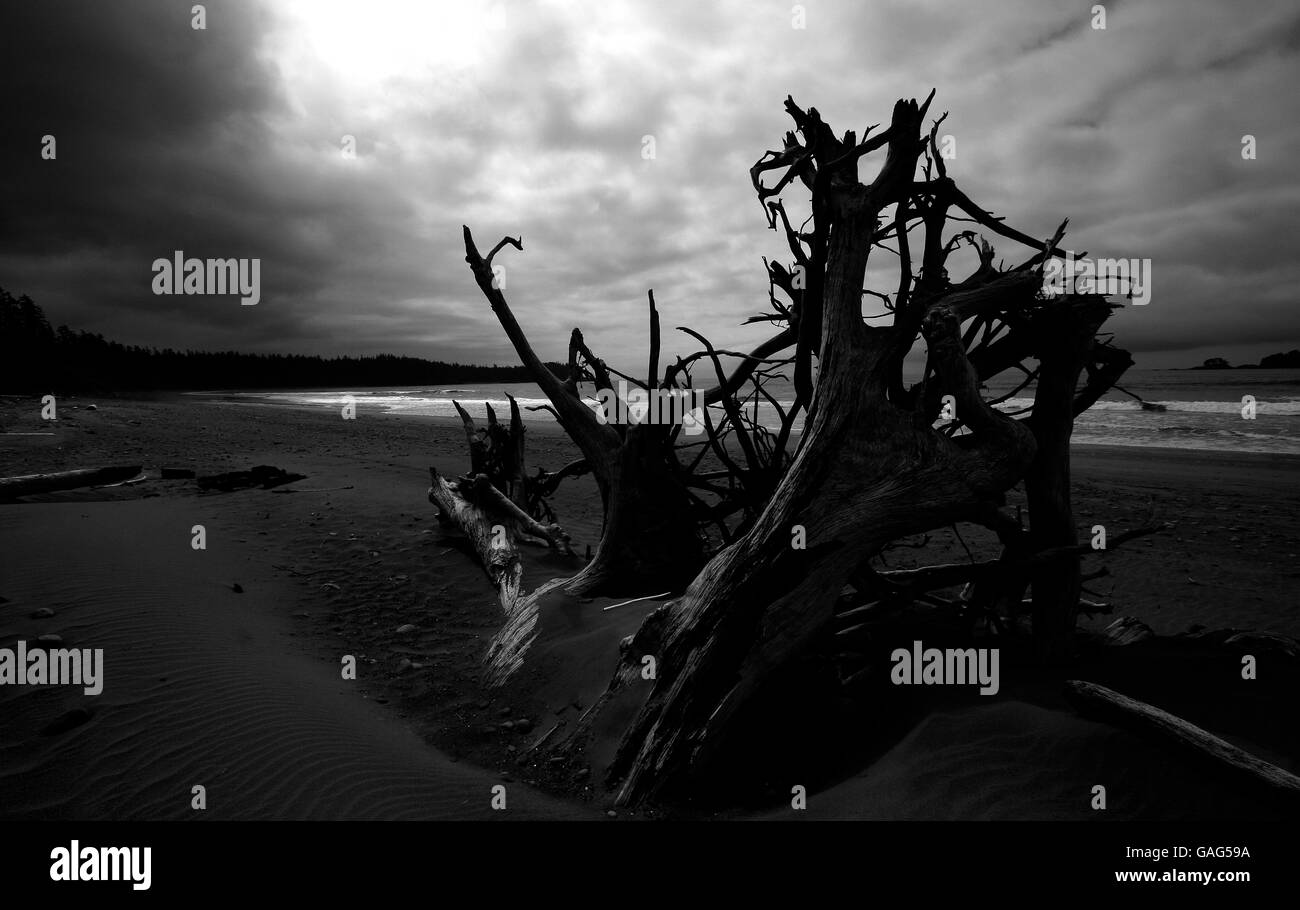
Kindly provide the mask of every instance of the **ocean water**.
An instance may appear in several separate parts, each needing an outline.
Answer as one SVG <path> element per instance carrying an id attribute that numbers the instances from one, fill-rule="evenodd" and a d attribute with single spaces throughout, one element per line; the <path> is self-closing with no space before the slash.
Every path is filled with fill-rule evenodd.
<path id="1" fill-rule="evenodd" d="M 1120 385 L 1151 403 L 1165 406 L 1163 411 L 1149 410 L 1115 389 L 1076 420 L 1073 443 L 1193 449 L 1232 452 L 1300 454 L 1300 370 L 1179 371 L 1133 369 L 1124 376 Z M 509 419 L 508 394 L 516 397 L 526 422 L 554 422 L 550 412 L 526 408 L 547 403 L 538 386 L 526 383 L 455 387 L 331 389 L 296 391 L 227 392 L 222 397 L 267 405 L 338 410 L 351 395 L 359 413 L 375 408 L 389 413 L 455 418 L 454 399 L 479 421 L 485 416 L 484 404 L 491 404 L 500 418 Z M 1007 373 L 989 384 L 987 395 L 994 398 L 1011 391 L 1019 381 Z M 1032 386 L 998 407 L 1012 413 L 1032 404 Z M 787 404 L 794 396 L 789 383 L 774 382 L 767 387 L 776 399 Z M 758 410 L 758 419 L 771 429 L 779 425 L 775 411 L 764 403 Z M 1243 396 L 1255 398 L 1255 419 L 1242 417 Z M 584 388 L 595 408 L 594 388 Z"/>

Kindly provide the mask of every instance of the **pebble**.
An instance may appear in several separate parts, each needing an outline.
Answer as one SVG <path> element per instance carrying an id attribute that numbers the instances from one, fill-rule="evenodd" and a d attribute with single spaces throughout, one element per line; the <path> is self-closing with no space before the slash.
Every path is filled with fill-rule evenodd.
<path id="1" fill-rule="evenodd" d="M 31 614 L 31 618 L 35 619 L 52 618 L 56 614 L 51 608 L 40 608 Z"/>
<path id="2" fill-rule="evenodd" d="M 418 627 L 413 624 L 408 623 L 400 626 L 395 631 L 400 634 L 404 634 L 417 631 Z"/>

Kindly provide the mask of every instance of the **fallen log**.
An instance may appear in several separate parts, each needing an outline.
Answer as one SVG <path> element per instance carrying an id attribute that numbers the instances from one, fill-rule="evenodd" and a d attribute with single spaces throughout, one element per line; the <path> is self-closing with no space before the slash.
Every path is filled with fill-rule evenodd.
<path id="1" fill-rule="evenodd" d="M 518 540 L 542 542 L 568 555 L 573 555 L 568 537 L 558 525 L 544 525 L 529 516 L 481 474 L 449 480 L 430 467 L 431 485 L 428 492 L 429 501 L 437 506 L 445 517 L 469 537 L 492 584 L 496 587 L 502 608 L 508 619 L 519 609 L 523 568 L 516 546 Z"/>
<path id="2" fill-rule="evenodd" d="M 449 481 L 430 466 L 431 485 L 428 492 L 429 501 L 437 506 L 445 517 L 469 537 L 491 582 L 497 590 L 500 603 L 507 616 L 512 613 L 519 595 L 523 569 L 518 553 L 509 534 L 496 534 L 493 529 L 500 521 L 465 496 L 461 481 Z"/>
<path id="3" fill-rule="evenodd" d="M 0 500 L 7 500 L 22 496 L 66 490 L 95 485 L 101 485 L 120 482 L 136 476 L 142 471 L 142 466 L 115 466 L 109 467 L 15 476 L 0 478 Z"/>
<path id="4" fill-rule="evenodd" d="M 1263 789 L 1273 795 L 1300 802 L 1300 777 L 1261 759 L 1181 718 L 1155 707 L 1096 684 L 1079 680 L 1070 680 L 1065 683 L 1067 699 L 1082 713 L 1156 738 L 1207 760 L 1236 779 Z"/>

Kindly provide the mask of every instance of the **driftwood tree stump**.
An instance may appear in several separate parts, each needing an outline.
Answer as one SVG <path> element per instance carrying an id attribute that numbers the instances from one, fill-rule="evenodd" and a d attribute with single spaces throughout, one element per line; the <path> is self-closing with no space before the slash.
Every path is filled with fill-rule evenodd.
<path id="1" fill-rule="evenodd" d="M 935 141 L 942 117 L 923 130 L 932 95 L 923 102 L 899 100 L 887 129 L 872 136 L 836 135 L 815 110 L 785 102 L 796 129 L 751 168 L 751 180 L 772 229 L 783 232 L 793 262 L 768 264 L 771 312 L 754 317 L 783 327 L 748 355 L 717 351 L 699 334 L 705 350 L 676 364 L 675 383 L 696 359 L 713 365 L 717 380 L 705 397 L 720 413 L 704 443 L 723 467 L 701 474 L 660 427 L 613 427 L 601 421 L 576 392 L 580 378 L 608 386 L 611 372 L 573 331 L 567 383 L 545 370 L 492 279 L 491 257 L 518 239 L 505 238 L 484 258 L 465 229 L 467 260 L 499 320 L 596 476 L 605 506 L 605 529 L 596 560 L 568 584 L 574 591 L 645 593 L 687 580 L 683 593 L 650 615 L 627 641 L 606 695 L 588 717 L 616 698 L 634 700 L 633 715 L 607 773 L 622 805 L 672 795 L 709 767 L 737 714 L 773 675 L 831 626 L 845 591 L 856 591 L 858 608 L 897 603 L 943 584 L 968 586 L 971 602 L 993 614 L 1013 614 L 1031 589 L 1035 645 L 1045 666 L 1067 655 L 1079 604 L 1081 577 L 1069 498 L 1069 441 L 1074 418 L 1115 384 L 1132 359 L 1096 335 L 1116 305 L 1099 295 L 1045 294 L 1043 265 L 1058 254 L 1065 222 L 1046 241 L 1020 232 L 977 205 L 949 177 Z M 926 567 L 905 578 L 879 572 L 870 562 L 900 539 L 960 522 L 980 524 L 995 531 L 1005 550 L 997 563 Z M 736 403 L 761 400 L 774 369 L 792 364 L 795 400 L 788 409 L 767 394 L 782 419 L 776 436 L 746 421 Z M 965 228 L 944 236 L 953 217 L 1029 248 L 1029 258 L 1012 267 L 996 264 L 992 244 Z M 863 289 L 868 260 L 877 247 L 896 257 L 899 282 L 886 293 Z M 798 182 L 811 195 L 811 216 L 796 228 L 778 194 Z M 1029 500 L 1029 528 L 1003 510 L 1005 491 L 1023 480 Z M 903 361 L 919 339 L 928 350 L 924 379 L 910 387 L 903 380 Z M 1015 391 L 994 400 L 980 394 L 985 381 L 1014 369 L 1026 377 Z M 949 277 L 949 256 L 966 245 L 976 250 L 978 265 L 960 282 Z M 659 319 L 651 295 L 651 359 L 645 388 L 667 384 L 658 374 Z M 706 563 L 696 530 L 715 521 L 725 543 Z M 499 651 L 517 664 L 529 624 L 519 622 Z M 1033 384 L 1033 405 L 1018 415 L 996 406 Z M 869 183 L 859 180 L 859 160 L 882 149 L 885 158 Z M 644 656 L 654 656 L 658 674 L 647 684 L 639 677 Z M 795 414 L 805 413 L 804 430 L 787 455 Z M 742 360 L 729 376 L 720 365 L 724 355 Z M 883 302 L 883 313 L 864 312 L 867 297 Z"/>

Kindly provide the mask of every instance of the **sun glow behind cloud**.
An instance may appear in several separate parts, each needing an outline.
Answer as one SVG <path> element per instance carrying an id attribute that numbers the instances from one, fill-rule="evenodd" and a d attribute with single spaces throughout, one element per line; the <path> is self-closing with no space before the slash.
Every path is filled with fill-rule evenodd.
<path id="1" fill-rule="evenodd" d="M 309 57 L 324 65 L 342 81 L 357 88 L 374 88 L 389 77 L 408 75 L 422 70 L 467 67 L 482 58 L 488 43 L 500 37 L 508 26 L 508 12 L 504 4 L 455 0 L 291 0 L 282 7 L 289 27 L 285 31 L 291 67 L 293 56 Z"/>

